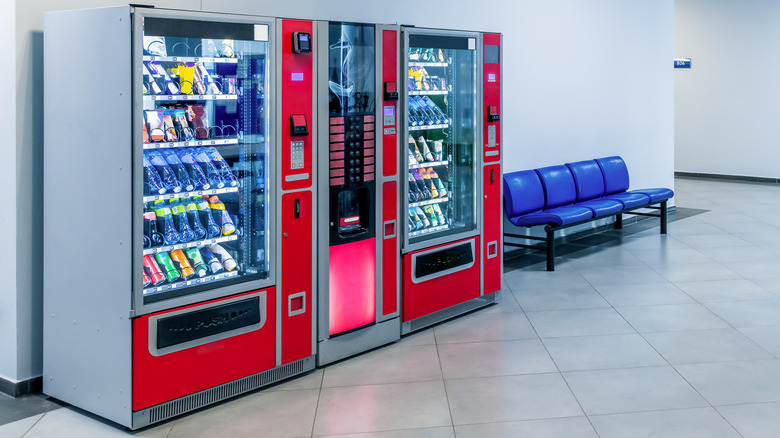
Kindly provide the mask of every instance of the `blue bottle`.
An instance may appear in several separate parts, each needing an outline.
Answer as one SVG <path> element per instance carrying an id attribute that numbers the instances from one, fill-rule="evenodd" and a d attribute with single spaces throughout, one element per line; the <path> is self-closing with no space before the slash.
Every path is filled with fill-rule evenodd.
<path id="1" fill-rule="evenodd" d="M 219 153 L 216 148 L 212 147 L 206 148 L 206 153 L 218 171 L 223 182 L 230 187 L 238 187 L 238 180 L 227 163 Z"/>
<path id="2" fill-rule="evenodd" d="M 192 148 L 187 148 L 185 149 L 178 149 L 177 154 L 181 162 L 184 164 L 188 171 L 195 187 L 203 190 L 207 190 L 212 187 L 207 177 L 203 170 L 194 158 Z"/>
<path id="3" fill-rule="evenodd" d="M 191 241 L 195 238 L 195 232 L 190 228 L 185 208 L 177 198 L 170 201 L 169 206 L 177 229 L 179 233 L 179 242 L 185 243 Z"/>
<path id="4" fill-rule="evenodd" d="M 423 101 L 432 112 L 436 113 L 440 121 L 436 123 L 442 124 L 447 122 L 447 118 L 443 111 L 427 96 L 423 96 Z"/>
<path id="5" fill-rule="evenodd" d="M 196 203 L 192 200 L 198 198 L 186 198 L 182 200 L 182 202 L 185 208 L 187 218 L 192 229 L 195 235 L 195 240 L 201 240 L 206 239 L 207 231 L 200 221 L 200 219 Z"/>
<path id="6" fill-rule="evenodd" d="M 165 245 L 174 245 L 179 242 L 180 236 L 176 229 L 174 224 L 171 210 L 164 200 L 154 202 L 156 216 L 158 223 L 158 227 L 162 224 L 162 233 Z"/>
<path id="7" fill-rule="evenodd" d="M 205 226 L 208 238 L 214 238 L 222 236 L 222 228 L 217 224 L 212 215 L 211 209 L 208 201 L 202 197 L 193 197 L 193 201 L 196 203 L 197 209 L 201 218 L 202 222 L 205 222 Z"/>
<path id="8" fill-rule="evenodd" d="M 159 151 L 150 151 L 148 157 L 150 162 L 157 170 L 167 191 L 169 192 L 178 193 L 182 190 L 181 184 L 178 180 L 173 170 Z"/>
<path id="9" fill-rule="evenodd" d="M 220 174 L 212 162 L 210 158 L 203 149 L 196 151 L 190 148 L 193 152 L 193 156 L 204 172 L 210 184 L 213 188 L 221 188 L 225 187 L 225 183 L 220 176 Z"/>
<path id="10" fill-rule="evenodd" d="M 166 193 L 167 191 L 158 172 L 148 159 L 146 153 L 143 156 L 143 164 L 145 171 L 145 182 L 144 180 L 146 194 L 153 195 L 161 195 Z"/>
<path id="11" fill-rule="evenodd" d="M 162 153 L 167 163 L 174 171 L 184 191 L 191 191 L 195 189 L 195 185 L 186 168 L 174 151 L 170 149 L 165 149 Z"/>

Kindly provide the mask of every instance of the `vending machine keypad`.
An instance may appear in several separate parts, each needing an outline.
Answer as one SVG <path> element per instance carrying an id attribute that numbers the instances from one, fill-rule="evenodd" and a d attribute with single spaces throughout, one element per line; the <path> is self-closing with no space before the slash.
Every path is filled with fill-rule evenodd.
<path id="1" fill-rule="evenodd" d="M 291 152 L 291 169 L 302 169 L 304 166 L 304 141 L 292 141 L 290 150 Z"/>

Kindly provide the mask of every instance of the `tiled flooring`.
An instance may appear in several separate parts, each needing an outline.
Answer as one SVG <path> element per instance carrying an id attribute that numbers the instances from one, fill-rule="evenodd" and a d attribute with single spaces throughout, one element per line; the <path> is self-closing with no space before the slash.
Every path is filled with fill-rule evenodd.
<path id="1" fill-rule="evenodd" d="M 780 437 L 780 186 L 677 179 L 677 210 L 666 236 L 659 235 L 656 220 L 586 238 L 561 248 L 555 272 L 545 272 L 542 258 L 532 254 L 506 263 L 504 302 L 405 338 L 400 342 L 314 372 L 290 382 L 263 390 L 134 434 L 138 437 L 298 437 L 327 436 L 391 438 L 588 437 L 684 437 Z M 125 431 L 66 407 L 0 426 L 0 437 L 107 437 L 128 435 Z"/>

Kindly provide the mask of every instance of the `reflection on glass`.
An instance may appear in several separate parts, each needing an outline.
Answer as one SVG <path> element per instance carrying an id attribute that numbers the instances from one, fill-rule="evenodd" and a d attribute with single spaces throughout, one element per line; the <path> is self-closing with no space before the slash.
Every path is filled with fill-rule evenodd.
<path id="1" fill-rule="evenodd" d="M 375 103 L 375 75 L 374 28 L 370 25 L 355 25 L 332 23 L 329 27 L 329 88 L 330 110 L 331 116 L 353 113 L 362 113 L 373 112 Z"/>

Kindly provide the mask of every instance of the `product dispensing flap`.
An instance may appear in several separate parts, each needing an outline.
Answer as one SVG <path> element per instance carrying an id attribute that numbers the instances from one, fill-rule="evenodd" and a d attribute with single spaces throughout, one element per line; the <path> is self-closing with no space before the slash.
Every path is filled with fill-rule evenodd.
<path id="1" fill-rule="evenodd" d="M 293 137 L 304 136 L 308 136 L 309 134 L 307 122 L 305 115 L 299 114 L 294 114 L 290 116 L 290 136 Z"/>

